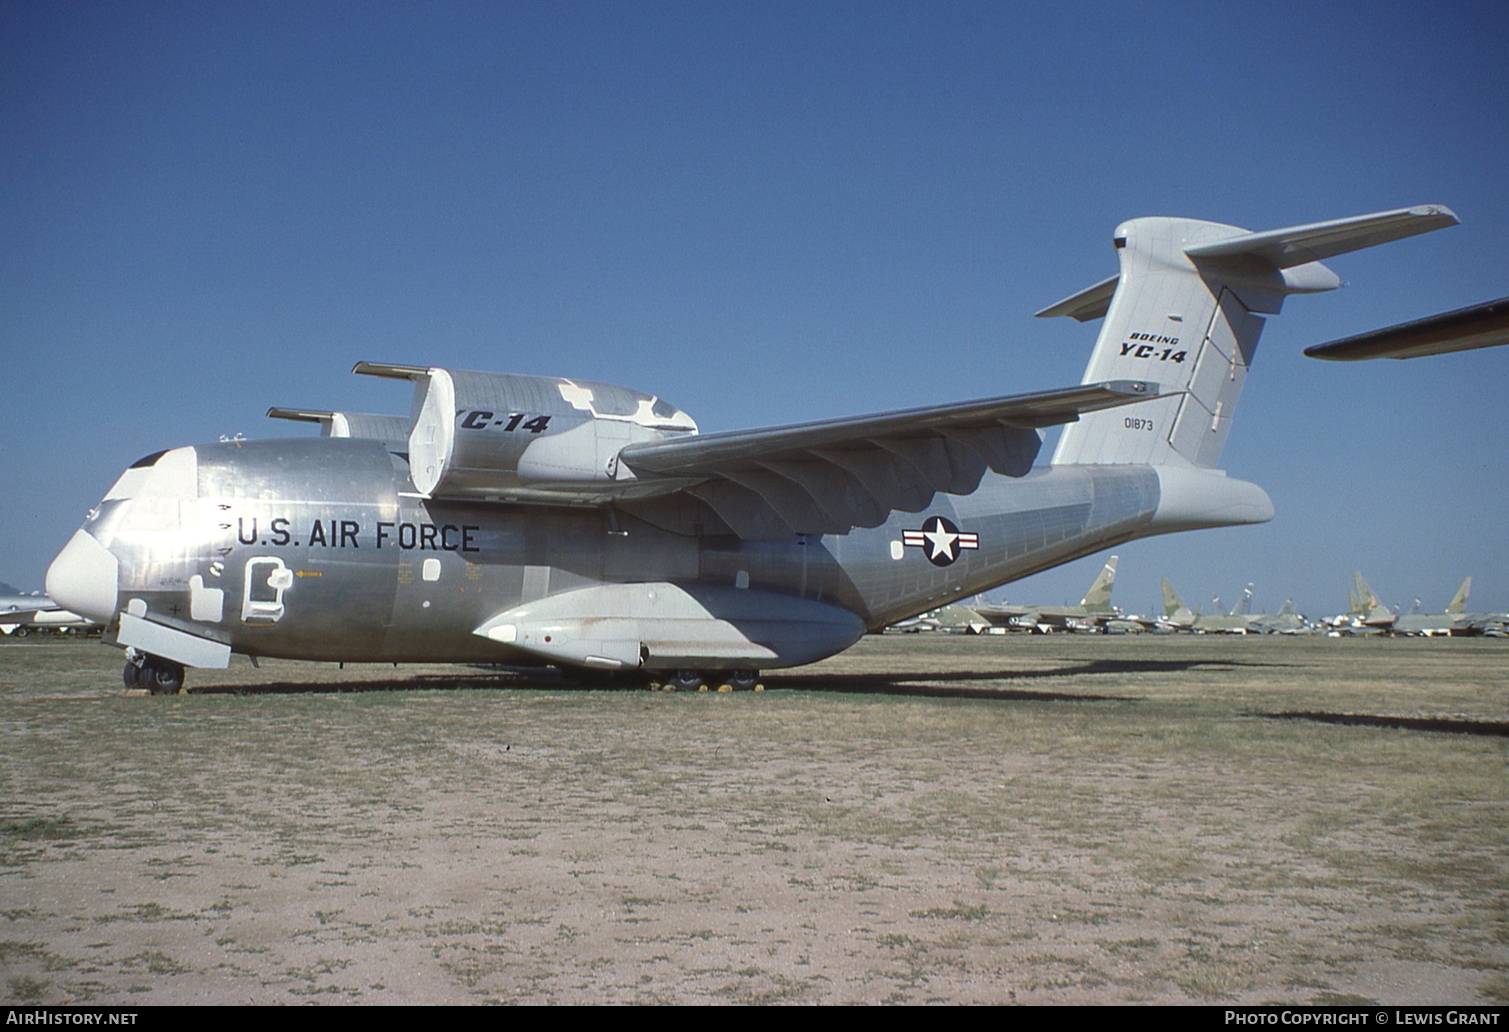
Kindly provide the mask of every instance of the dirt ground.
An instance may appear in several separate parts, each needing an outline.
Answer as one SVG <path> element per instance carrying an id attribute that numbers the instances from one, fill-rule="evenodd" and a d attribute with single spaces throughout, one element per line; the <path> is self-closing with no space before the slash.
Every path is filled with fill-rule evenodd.
<path id="1" fill-rule="evenodd" d="M 1489 641 L 919 635 L 872 638 L 825 664 L 767 677 L 765 693 L 599 692 L 487 669 L 362 667 L 270 662 L 190 675 L 195 695 L 125 698 L 118 651 L 90 642 L 0 644 L 0 991 L 8 1003 L 740 1003 L 1509 1002 L 1509 643 Z"/>

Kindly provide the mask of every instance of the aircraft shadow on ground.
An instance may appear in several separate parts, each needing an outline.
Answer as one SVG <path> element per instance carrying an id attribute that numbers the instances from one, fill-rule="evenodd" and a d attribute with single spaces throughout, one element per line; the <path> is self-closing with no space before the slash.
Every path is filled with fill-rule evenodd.
<path id="1" fill-rule="evenodd" d="M 963 686 L 965 682 L 1043 680 L 1096 675 L 1122 675 L 1132 673 L 1178 673 L 1200 668 L 1227 669 L 1276 665 L 1218 660 L 1096 660 L 1088 662 L 1037 670 L 984 670 L 899 672 L 880 674 L 848 674 L 844 675 L 798 674 L 775 675 L 766 679 L 768 687 L 802 691 L 827 691 L 845 693 L 1002 700 L 1053 701 L 1141 701 L 1141 695 L 1101 694 L 1084 691 L 1059 691 L 1022 688 L 984 688 Z"/>
<path id="2" fill-rule="evenodd" d="M 1012 688 L 971 687 L 979 682 L 1062 679 L 1090 675 L 1123 675 L 1131 673 L 1177 673 L 1197 669 L 1228 669 L 1284 665 L 1216 660 L 1099 660 L 1039 670 L 986 670 L 897 672 L 881 674 L 771 674 L 763 679 L 769 690 L 1025 701 L 1140 701 L 1138 695 Z M 633 687 L 609 682 L 581 682 L 550 668 L 481 668 L 472 672 L 451 674 L 427 674 L 358 681 L 315 681 L 227 684 L 194 687 L 193 694 L 226 695 L 325 694 L 428 690 L 597 690 Z"/>
<path id="3" fill-rule="evenodd" d="M 356 681 L 281 681 L 193 686 L 190 694 L 203 695 L 343 694 L 432 690 L 459 691 L 465 690 L 566 689 L 595 687 L 572 683 L 538 670 L 523 672 L 502 670 L 494 672 L 474 672 L 450 674 L 425 674 Z"/>
<path id="4" fill-rule="evenodd" d="M 1509 737 L 1509 721 L 1459 718 L 1405 717 L 1347 713 L 1309 712 L 1281 712 L 1251 715 L 1276 720 L 1304 720 L 1331 724 L 1376 727 L 1398 730 L 1407 730 L 1462 734 L 1492 737 Z"/>

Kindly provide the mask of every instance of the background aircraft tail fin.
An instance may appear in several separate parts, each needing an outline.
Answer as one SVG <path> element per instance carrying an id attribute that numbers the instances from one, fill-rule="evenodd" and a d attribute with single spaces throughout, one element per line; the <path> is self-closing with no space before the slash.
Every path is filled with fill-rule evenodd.
<path id="1" fill-rule="evenodd" d="M 1164 604 L 1164 614 L 1166 618 L 1177 624 L 1189 624 L 1198 618 L 1198 613 L 1190 610 L 1165 576 L 1161 581 Z"/>
<path id="2" fill-rule="evenodd" d="M 1278 314 L 1287 295 L 1332 290 L 1342 281 L 1318 259 L 1456 224 L 1456 216 L 1441 206 L 1422 206 L 1259 233 L 1207 221 L 1159 217 L 1134 219 L 1117 227 L 1114 240 L 1120 259 L 1120 274 L 1037 313 L 1041 317 L 1064 315 L 1083 321 L 1106 318 L 1085 374 L 1084 383 L 1125 379 L 1153 381 L 1178 392 L 1127 409 L 1087 414 L 1064 430 L 1053 462 L 1102 464 L 1145 463 L 1215 468 L 1267 315 Z"/>
<path id="3" fill-rule="evenodd" d="M 1365 612 L 1379 604 L 1378 599 L 1359 571 L 1354 571 L 1355 597 L 1359 611 Z"/>
<path id="4" fill-rule="evenodd" d="M 1164 616 L 1173 616 L 1177 610 L 1183 606 L 1182 600 L 1165 576 L 1161 581 L 1164 612 Z"/>
<path id="5" fill-rule="evenodd" d="M 1095 613 L 1112 612 L 1110 602 L 1118 560 L 1118 556 L 1111 556 L 1093 582 L 1081 602 L 1086 612 Z"/>
<path id="6" fill-rule="evenodd" d="M 1470 592 L 1472 579 L 1469 575 L 1464 580 L 1445 609 L 1445 613 L 1455 615 L 1464 614 L 1467 599 Z"/>
<path id="7" fill-rule="evenodd" d="M 1364 621 L 1371 624 L 1390 621 L 1396 616 L 1391 608 L 1384 605 L 1359 572 L 1354 571 L 1354 581 L 1356 588 L 1357 613 L 1363 617 Z"/>

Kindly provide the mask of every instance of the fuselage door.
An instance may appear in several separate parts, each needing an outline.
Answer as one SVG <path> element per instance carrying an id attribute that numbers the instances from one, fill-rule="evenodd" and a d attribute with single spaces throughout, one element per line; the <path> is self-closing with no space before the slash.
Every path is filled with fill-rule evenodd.
<path id="1" fill-rule="evenodd" d="M 282 618 L 285 612 L 283 597 L 285 590 L 293 584 L 293 574 L 279 557 L 256 557 L 247 561 L 244 583 L 242 621 L 247 624 L 275 624 Z"/>

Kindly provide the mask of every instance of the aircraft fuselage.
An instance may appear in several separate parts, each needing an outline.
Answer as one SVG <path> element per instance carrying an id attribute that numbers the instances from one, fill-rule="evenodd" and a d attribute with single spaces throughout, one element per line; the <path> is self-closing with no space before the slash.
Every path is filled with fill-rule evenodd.
<path id="1" fill-rule="evenodd" d="M 860 634 L 1149 532 L 1160 500 L 1160 477 L 1147 466 L 1047 467 L 1018 478 L 989 475 L 970 496 L 937 495 L 923 513 L 893 513 L 884 525 L 840 535 L 798 535 L 776 540 L 749 540 L 701 528 L 697 503 L 572 507 L 426 499 L 415 490 L 403 454 L 376 440 L 310 438 L 221 443 L 176 450 L 130 471 L 80 531 L 114 557 L 115 583 L 95 585 L 106 620 L 119 611 L 249 655 L 320 660 L 540 662 L 545 652 L 523 651 L 477 630 L 498 614 L 551 596 L 607 585 L 673 584 L 697 591 L 748 592 L 778 607 L 803 600 L 854 615 L 851 626 L 757 664 L 769 668 L 812 660 L 845 648 Z"/>

